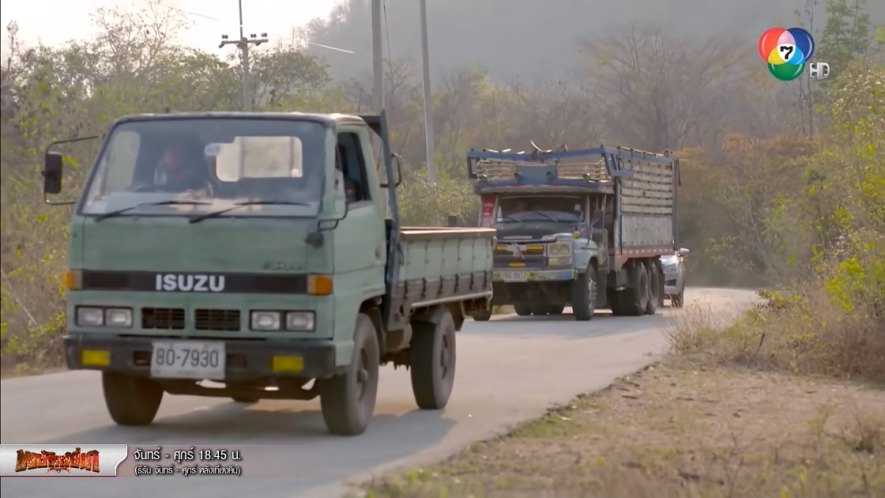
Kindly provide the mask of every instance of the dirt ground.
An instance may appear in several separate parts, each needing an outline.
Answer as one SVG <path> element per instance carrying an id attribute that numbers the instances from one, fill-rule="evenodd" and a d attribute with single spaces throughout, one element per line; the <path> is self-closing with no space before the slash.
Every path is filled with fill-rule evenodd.
<path id="1" fill-rule="evenodd" d="M 619 381 L 606 391 L 578 398 L 571 404 L 496 440 L 474 444 L 452 459 L 430 467 L 407 469 L 375 479 L 365 487 L 368 497 L 573 497 L 782 497 L 885 497 L 885 387 L 759 371 L 704 367 L 685 359 L 671 360 Z"/>

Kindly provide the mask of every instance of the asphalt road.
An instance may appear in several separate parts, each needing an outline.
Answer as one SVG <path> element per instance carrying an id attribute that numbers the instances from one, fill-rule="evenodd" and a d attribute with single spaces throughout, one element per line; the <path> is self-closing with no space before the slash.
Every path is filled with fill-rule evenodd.
<path id="1" fill-rule="evenodd" d="M 286 477 L 146 477 L 127 477 L 112 479 L 2 478 L 3 498 L 24 496 L 109 497 L 243 497 L 342 496 L 347 481 L 358 481 L 392 467 L 421 464 L 448 456 L 473 441 L 482 440 L 504 432 L 517 423 L 542 415 L 550 407 L 567 402 L 576 395 L 604 388 L 615 379 L 650 364 L 666 347 L 666 333 L 675 310 L 666 308 L 656 316 L 614 317 L 603 311 L 590 322 L 577 322 L 569 315 L 551 318 L 498 316 L 485 323 L 468 321 L 459 335 L 455 388 L 447 409 L 437 412 L 417 411 L 411 394 L 408 370 L 383 367 L 375 416 L 366 433 L 353 439 L 326 435 L 317 400 L 307 402 L 268 400 L 247 407 L 225 399 L 166 395 L 154 424 L 140 429 L 115 426 L 105 411 L 98 372 L 76 371 L 0 381 L 0 442 L 31 444 L 83 444 L 122 443 L 141 445 L 273 445 L 273 466 L 286 468 Z M 691 288 L 686 291 L 686 309 L 698 308 L 721 317 L 754 300 L 752 291 Z"/>

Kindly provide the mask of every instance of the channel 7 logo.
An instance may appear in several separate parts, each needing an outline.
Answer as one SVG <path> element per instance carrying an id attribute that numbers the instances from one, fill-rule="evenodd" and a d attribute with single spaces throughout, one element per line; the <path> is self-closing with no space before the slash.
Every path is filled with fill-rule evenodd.
<path id="1" fill-rule="evenodd" d="M 771 27 L 764 31 L 757 40 L 757 50 L 760 56 L 767 64 L 770 74 L 781 81 L 790 81 L 799 77 L 805 69 L 806 63 L 809 67 L 809 77 L 816 80 L 822 80 L 828 77 L 830 73 L 830 65 L 825 62 L 809 62 L 814 52 L 815 46 L 814 39 L 807 30 L 797 27 L 788 28 L 778 27 Z"/>

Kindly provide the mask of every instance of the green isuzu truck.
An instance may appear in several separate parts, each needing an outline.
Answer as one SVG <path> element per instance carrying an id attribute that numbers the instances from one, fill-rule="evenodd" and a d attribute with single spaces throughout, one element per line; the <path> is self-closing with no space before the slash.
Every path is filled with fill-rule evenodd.
<path id="1" fill-rule="evenodd" d="M 416 404 L 423 409 L 443 409 L 451 395 L 455 371 L 455 335 L 468 315 L 488 308 L 492 292 L 492 260 L 496 232 L 489 228 L 401 228 L 395 190 L 400 181 L 399 164 L 391 154 L 384 115 L 273 113 L 180 113 L 130 116 L 115 121 L 101 138 L 100 150 L 73 211 L 70 227 L 65 355 L 69 368 L 101 370 L 105 401 L 112 419 L 120 425 L 145 425 L 153 422 L 164 393 L 226 397 L 245 403 L 265 399 L 320 399 L 324 421 L 332 434 L 355 435 L 365 432 L 375 408 L 380 366 L 389 363 L 409 367 Z M 63 160 L 58 141 L 47 147 L 43 174 L 45 202 L 62 190 Z"/>

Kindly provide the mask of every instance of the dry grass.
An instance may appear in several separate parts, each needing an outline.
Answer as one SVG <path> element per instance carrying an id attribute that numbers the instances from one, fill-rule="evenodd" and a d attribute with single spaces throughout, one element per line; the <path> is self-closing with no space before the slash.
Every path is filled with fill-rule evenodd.
<path id="1" fill-rule="evenodd" d="M 805 378 L 783 373 L 707 367 L 681 358 L 649 369 L 633 377 L 622 379 L 604 392 L 576 399 L 572 404 L 494 441 L 474 444 L 459 455 L 439 464 L 378 478 L 367 485 L 367 497 L 496 497 L 500 496 L 675 497 L 802 497 L 885 496 L 885 392 L 880 388 L 832 380 Z"/>
<path id="2" fill-rule="evenodd" d="M 673 353 L 691 356 L 715 365 L 735 365 L 866 380 L 885 385 L 885 320 L 877 306 L 858 305 L 846 308 L 833 301 L 824 292 L 812 290 L 801 294 L 761 293 L 767 302 L 745 312 L 733 321 L 726 321 L 709 310 L 697 307 L 690 307 L 676 317 L 669 338 Z"/>

